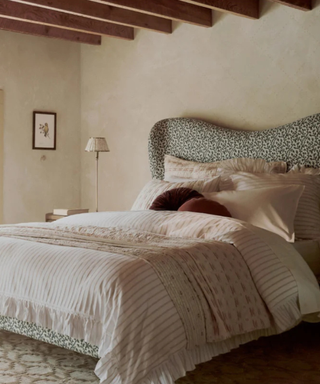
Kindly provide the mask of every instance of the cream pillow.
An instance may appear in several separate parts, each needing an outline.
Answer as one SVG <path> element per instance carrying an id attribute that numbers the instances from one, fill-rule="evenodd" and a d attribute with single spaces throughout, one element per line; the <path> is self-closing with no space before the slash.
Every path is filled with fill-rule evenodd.
<path id="1" fill-rule="evenodd" d="M 295 165 L 290 169 L 289 173 L 301 173 L 313 175 L 320 175 L 320 169 L 318 168 L 307 167 L 305 166 Z"/>
<path id="2" fill-rule="evenodd" d="M 233 159 L 222 161 L 217 170 L 218 174 L 229 173 L 241 172 L 241 171 L 245 172 L 256 173 L 285 173 L 287 170 L 287 163 L 282 161 L 267 162 L 266 160 L 259 158 L 260 159 L 242 158 L 237 158 Z"/>
<path id="3" fill-rule="evenodd" d="M 203 179 L 210 178 L 216 175 L 227 173 L 233 173 L 241 171 L 256 173 L 285 173 L 288 165 L 284 162 L 268 162 L 262 159 L 240 158 L 232 159 L 209 163 L 202 163 L 184 160 L 170 155 L 165 155 L 165 159 L 164 163 L 165 169 L 165 175 L 164 179 L 168 181 L 179 181 L 185 179 Z"/>
<path id="4" fill-rule="evenodd" d="M 207 192 L 218 191 L 220 177 L 216 177 L 206 180 L 197 180 L 177 183 L 173 182 L 169 182 L 161 180 L 152 180 L 146 184 L 139 194 L 132 207 L 131 210 L 145 210 L 149 208 L 156 197 L 165 192 L 171 189 L 178 188 L 189 188 L 195 190 L 200 193 Z"/>
<path id="5" fill-rule="evenodd" d="M 289 186 L 253 189 L 242 191 L 228 191 L 208 193 L 203 194 L 208 199 L 213 200 L 225 206 L 234 218 L 244 221 L 277 234 L 289 242 L 294 242 L 295 238 L 294 227 L 294 222 L 299 200 L 304 190 L 304 186 L 295 185 Z"/>
<path id="6" fill-rule="evenodd" d="M 297 239 L 315 239 L 320 238 L 320 176 L 301 173 L 289 172 L 285 174 L 262 174 L 256 175 L 248 173 L 240 172 L 229 176 L 221 178 L 220 186 L 220 190 L 246 190 L 269 187 L 276 187 L 288 185 L 294 185 L 305 186 L 305 188 L 300 199 L 294 223 L 295 235 Z"/>

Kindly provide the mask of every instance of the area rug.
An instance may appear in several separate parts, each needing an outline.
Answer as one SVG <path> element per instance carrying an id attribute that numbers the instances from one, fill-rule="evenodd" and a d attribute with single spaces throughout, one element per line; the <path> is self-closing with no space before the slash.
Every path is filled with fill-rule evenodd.
<path id="1" fill-rule="evenodd" d="M 206 363 L 199 365 L 196 370 L 189 372 L 187 376 L 176 381 L 176 384 L 320 384 L 320 324 L 302 324 L 294 329 L 281 335 L 260 339 L 240 347 L 227 354 L 219 356 Z M 34 340 L 29 338 L 4 331 L 0 331 L 0 384 L 98 384 L 99 381 L 93 372 L 97 359 Z"/>
<path id="2" fill-rule="evenodd" d="M 58 384 L 97 384 L 100 382 L 93 372 L 96 364 L 97 360 L 89 356 L 82 355 L 75 352 L 22 336 L 4 331 L 0 331 L 0 384 Z"/>

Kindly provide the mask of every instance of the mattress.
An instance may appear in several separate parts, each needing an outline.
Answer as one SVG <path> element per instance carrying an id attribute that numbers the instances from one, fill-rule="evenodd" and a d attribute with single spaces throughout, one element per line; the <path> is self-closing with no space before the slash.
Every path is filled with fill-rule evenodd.
<path id="1" fill-rule="evenodd" d="M 319 282 L 320 276 L 320 249 L 319 242 L 315 240 L 301 240 L 303 241 L 298 241 L 293 244 L 294 247 L 300 254 L 304 259 L 309 266 L 310 268 L 317 277 Z"/>

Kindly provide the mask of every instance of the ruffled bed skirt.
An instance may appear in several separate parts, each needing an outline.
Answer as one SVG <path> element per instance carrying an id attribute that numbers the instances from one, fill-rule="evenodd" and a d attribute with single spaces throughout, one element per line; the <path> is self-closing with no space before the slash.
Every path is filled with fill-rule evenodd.
<path id="1" fill-rule="evenodd" d="M 90 356 L 94 358 L 98 359 L 99 356 L 98 351 L 99 348 L 96 346 L 88 343 L 82 339 L 73 338 L 67 335 L 63 335 L 54 331 L 50 329 L 35 325 L 34 323 L 30 323 L 25 321 L 21 321 L 15 318 L 8 317 L 4 316 L 0 316 L 0 330 L 11 332 L 16 334 L 24 336 L 43 342 L 54 345 L 58 347 L 70 350 L 81 354 Z"/>
<path id="2" fill-rule="evenodd" d="M 100 379 L 100 384 L 130 384 L 121 379 L 118 373 L 118 366 L 119 360 L 108 347 L 111 340 L 107 333 L 103 331 L 101 323 L 95 321 L 87 316 L 59 311 L 56 309 L 50 308 L 23 300 L 3 297 L 0 303 L 0 311 L 1 315 L 17 319 L 23 322 L 34 323 L 39 327 L 50 329 L 61 335 L 66 335 L 76 339 L 80 339 L 94 346 L 98 346 L 101 358 L 96 366 L 95 373 Z M 143 384 L 174 384 L 175 380 L 186 375 L 186 372 L 194 370 L 196 365 L 210 360 L 215 356 L 226 353 L 242 344 L 255 340 L 262 336 L 268 336 L 279 333 L 279 329 L 273 328 L 258 330 L 245 334 L 236 336 L 226 340 L 204 345 L 191 350 L 182 350 L 175 354 L 170 356 L 156 368 L 149 372 L 140 383 Z M 301 321 L 301 315 L 297 310 L 296 301 L 292 301 L 290 304 L 282 308 L 278 308 L 279 313 L 292 323 L 292 328 Z"/>
<path id="3" fill-rule="evenodd" d="M 276 330 L 270 329 L 260 330 L 241 335 L 236 336 L 230 339 L 220 342 L 207 344 L 192 350 L 183 350 L 171 356 L 163 363 L 149 373 L 139 384 L 174 384 L 175 380 L 186 375 L 187 371 L 191 371 L 195 369 L 197 364 L 203 363 L 209 361 L 216 356 L 227 353 L 241 345 L 257 339 L 264 336 L 269 336 L 277 334 Z M 116 366 L 114 361 L 107 356 L 104 358 L 100 359 L 96 367 L 95 372 L 100 379 L 100 384 L 122 384 L 121 379 L 115 373 Z"/>
<path id="4" fill-rule="evenodd" d="M 52 308 L 39 304 L 25 300 L 2 296 L 0 300 L 0 315 L 3 316 L 16 319 L 20 321 L 35 324 L 36 326 L 51 330 L 60 335 L 66 335 L 74 339 L 83 340 L 87 343 L 93 346 L 99 347 L 99 356 L 103 356 L 111 342 L 111 336 L 109 331 L 103 327 L 101 323 L 87 315 L 64 311 L 60 309 Z"/>

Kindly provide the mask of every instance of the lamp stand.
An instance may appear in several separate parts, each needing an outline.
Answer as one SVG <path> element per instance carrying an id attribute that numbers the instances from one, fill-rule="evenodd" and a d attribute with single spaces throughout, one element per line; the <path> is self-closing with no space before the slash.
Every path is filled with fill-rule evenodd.
<path id="1" fill-rule="evenodd" d="M 98 212 L 98 194 L 99 190 L 98 177 L 99 177 L 98 172 L 99 152 L 110 152 L 108 145 L 105 138 L 103 137 L 90 137 L 85 149 L 86 152 L 95 152 L 96 154 L 96 206 L 96 212 Z"/>
<path id="2" fill-rule="evenodd" d="M 96 155 L 96 212 L 98 212 L 98 165 L 99 157 L 99 153 L 97 150 Z"/>

